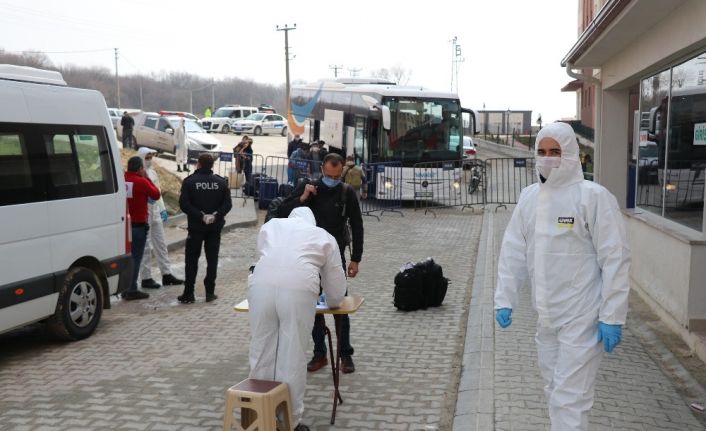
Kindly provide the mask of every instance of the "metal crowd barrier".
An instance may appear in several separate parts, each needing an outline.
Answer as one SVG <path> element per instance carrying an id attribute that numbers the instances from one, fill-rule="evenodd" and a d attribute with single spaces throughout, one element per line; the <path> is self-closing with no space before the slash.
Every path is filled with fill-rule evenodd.
<path id="1" fill-rule="evenodd" d="M 496 210 L 501 207 L 507 208 L 506 204 L 517 204 L 521 190 L 537 181 L 537 177 L 535 169 L 535 159 L 533 158 L 495 158 L 486 160 L 486 173 L 485 177 L 487 181 L 486 194 L 488 204 L 496 204 Z"/>
<path id="2" fill-rule="evenodd" d="M 485 164 L 482 160 L 463 159 L 437 162 L 424 162 L 415 164 L 413 168 L 413 177 L 410 182 L 412 182 L 414 206 L 415 210 L 425 209 L 425 214 L 430 211 L 435 215 L 434 209 L 454 207 L 469 208 L 473 209 L 477 206 L 484 208 L 486 204 Z"/>
<path id="3" fill-rule="evenodd" d="M 398 161 L 371 163 L 362 166 L 367 181 L 366 186 L 366 198 L 361 197 L 360 201 L 361 213 L 364 215 L 374 217 L 379 221 L 379 217 L 386 212 L 393 212 L 404 216 L 401 210 L 402 206 L 402 188 L 403 184 L 402 177 L 402 163 Z M 373 214 L 379 211 L 379 215 Z"/>
<path id="4" fill-rule="evenodd" d="M 230 152 L 221 152 L 219 159 L 214 166 L 214 173 L 215 173 L 227 179 L 232 197 L 244 199 L 243 206 L 247 199 L 256 197 L 253 191 L 256 175 L 260 175 L 264 167 L 264 159 L 262 155 L 256 154 L 241 154 L 235 155 Z"/>

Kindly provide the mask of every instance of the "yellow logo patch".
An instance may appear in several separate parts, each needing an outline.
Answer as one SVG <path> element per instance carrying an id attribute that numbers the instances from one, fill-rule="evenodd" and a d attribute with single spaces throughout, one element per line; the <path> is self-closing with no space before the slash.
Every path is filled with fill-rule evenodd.
<path id="1" fill-rule="evenodd" d="M 574 217 L 558 217 L 558 227 L 563 228 L 573 228 L 574 226 Z"/>

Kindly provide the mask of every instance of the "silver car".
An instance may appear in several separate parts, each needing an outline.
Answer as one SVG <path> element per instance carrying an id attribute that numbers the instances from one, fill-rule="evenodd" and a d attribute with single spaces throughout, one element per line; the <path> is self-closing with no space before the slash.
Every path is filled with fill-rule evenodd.
<path id="1" fill-rule="evenodd" d="M 143 112 L 134 116 L 135 121 L 134 132 L 134 146 L 151 148 L 161 152 L 175 153 L 175 146 L 173 132 L 183 117 L 177 116 L 164 116 L 151 112 Z M 217 156 L 223 147 L 220 141 L 206 133 L 196 121 L 186 118 L 185 124 L 188 146 L 188 154 L 190 159 L 197 158 L 200 153 L 210 152 Z"/>
<path id="2" fill-rule="evenodd" d="M 278 134 L 282 136 L 287 136 L 287 121 L 283 115 L 266 113 L 255 113 L 243 119 L 235 121 L 231 125 L 233 132 L 237 135 L 244 133 L 256 135 Z"/>

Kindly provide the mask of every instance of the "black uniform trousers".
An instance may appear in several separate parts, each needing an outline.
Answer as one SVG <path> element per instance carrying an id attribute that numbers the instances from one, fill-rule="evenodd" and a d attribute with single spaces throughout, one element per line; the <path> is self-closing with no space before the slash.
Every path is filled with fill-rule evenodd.
<path id="1" fill-rule="evenodd" d="M 207 270 L 204 282 L 205 289 L 207 294 L 213 294 L 215 290 L 215 284 L 217 273 L 218 261 L 221 237 L 221 230 L 205 231 L 197 231 L 189 230 L 185 247 L 185 287 L 184 294 L 189 295 L 194 295 L 194 287 L 198 269 L 198 261 L 201 254 L 201 248 L 204 247 L 207 264 Z"/>

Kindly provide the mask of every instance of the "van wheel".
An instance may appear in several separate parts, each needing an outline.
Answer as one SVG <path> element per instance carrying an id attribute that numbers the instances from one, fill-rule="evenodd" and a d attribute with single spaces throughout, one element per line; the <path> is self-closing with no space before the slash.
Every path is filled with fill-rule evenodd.
<path id="1" fill-rule="evenodd" d="M 62 339 L 71 340 L 79 340 L 90 336 L 96 328 L 101 318 L 103 306 L 103 293 L 96 274 L 92 271 L 83 267 L 75 267 L 68 272 L 59 293 L 55 314 L 49 318 L 47 323 L 49 330 Z"/>
<path id="2" fill-rule="evenodd" d="M 282 129 L 281 136 L 287 136 L 287 127 L 285 127 Z"/>
<path id="3" fill-rule="evenodd" d="M 230 132 L 230 127 L 228 125 L 224 125 L 221 130 L 222 133 L 227 134 Z"/>
<path id="4" fill-rule="evenodd" d="M 254 130 L 254 135 L 258 136 L 262 135 L 262 130 L 260 126 L 256 126 Z"/>

